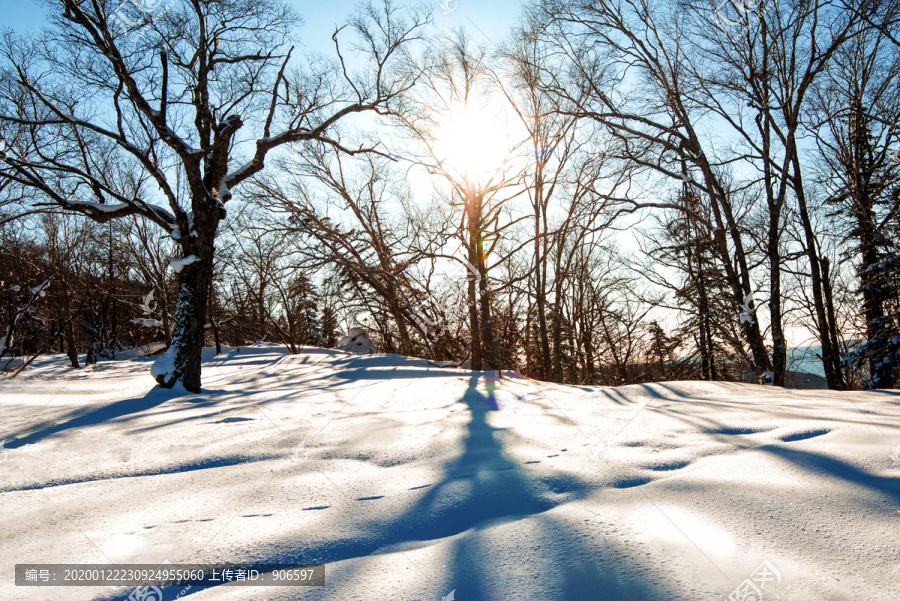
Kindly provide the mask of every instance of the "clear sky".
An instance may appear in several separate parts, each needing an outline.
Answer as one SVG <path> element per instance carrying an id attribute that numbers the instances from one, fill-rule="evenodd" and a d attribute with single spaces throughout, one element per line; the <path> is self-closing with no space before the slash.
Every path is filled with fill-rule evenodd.
<path id="1" fill-rule="evenodd" d="M 440 29 L 465 26 L 476 41 L 500 43 L 518 16 L 522 5 L 521 0 L 433 0 L 435 24 Z M 306 48 L 327 51 L 330 47 L 330 38 L 335 26 L 352 13 L 357 0 L 289 0 L 304 18 L 305 26 L 301 32 L 301 37 Z M 9 27 L 19 32 L 35 30 L 44 23 L 45 7 L 32 0 L 0 0 L 0 27 Z"/>

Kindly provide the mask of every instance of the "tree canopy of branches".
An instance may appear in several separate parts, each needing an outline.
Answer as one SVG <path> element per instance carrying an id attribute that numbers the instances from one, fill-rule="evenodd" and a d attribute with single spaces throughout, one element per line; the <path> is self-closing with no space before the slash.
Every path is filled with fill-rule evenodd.
<path id="1" fill-rule="evenodd" d="M 15 133 L 0 178 L 31 190 L 35 197 L 101 222 L 138 215 L 155 224 L 176 240 L 182 255 L 172 343 L 166 358 L 158 362 L 153 371 L 161 385 L 169 387 L 178 382 L 195 393 L 200 389 L 200 355 L 213 266 L 216 235 L 234 188 L 261 171 L 270 152 L 284 145 L 318 141 L 350 154 L 368 151 L 367 145 L 347 147 L 336 127 L 353 113 L 385 111 L 393 98 L 412 85 L 414 77 L 396 65 L 405 45 L 414 39 L 428 17 L 418 13 L 407 19 L 389 3 L 364 6 L 349 26 L 356 32 L 354 50 L 369 58 L 363 70 L 350 70 L 343 59 L 340 29 L 334 33 L 336 62 L 312 61 L 303 66 L 291 60 L 294 48 L 288 45 L 298 18 L 285 3 L 238 0 L 179 2 L 152 16 L 136 6 L 124 5 L 104 1 L 59 0 L 49 16 L 50 28 L 35 38 L 5 34 L 1 50 L 4 76 L 0 100 L 0 123 Z"/>

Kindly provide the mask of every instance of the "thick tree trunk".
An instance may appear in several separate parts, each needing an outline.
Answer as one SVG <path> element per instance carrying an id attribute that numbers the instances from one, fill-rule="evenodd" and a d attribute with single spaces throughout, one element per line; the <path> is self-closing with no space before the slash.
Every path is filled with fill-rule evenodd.
<path id="1" fill-rule="evenodd" d="M 397 325 L 400 341 L 400 354 L 406 356 L 412 356 L 413 352 L 413 348 L 412 343 L 404 314 L 399 302 L 394 297 L 393 289 L 391 292 L 392 296 L 389 304 L 392 317 Z"/>
<path id="2" fill-rule="evenodd" d="M 547 308 L 546 301 L 546 258 L 541 258 L 540 254 L 536 257 L 535 277 L 537 309 L 540 358 L 540 365 L 539 374 L 542 379 L 546 379 L 549 365 L 550 365 L 550 347 L 546 317 Z M 540 252 L 540 243 L 536 241 L 536 252 Z"/>
<path id="3" fill-rule="evenodd" d="M 698 287 L 700 303 L 698 316 L 701 336 L 701 357 L 703 378 L 709 381 L 714 381 L 718 380 L 716 368 L 712 330 L 711 325 L 710 305 L 704 271 L 705 267 L 703 261 L 699 261 L 698 272 L 699 270 Z"/>
<path id="4" fill-rule="evenodd" d="M 476 285 L 474 278 L 470 278 L 468 285 L 470 327 L 471 343 L 471 368 L 474 372 L 482 370 L 482 350 L 480 336 L 480 332 Z M 474 257 L 474 253 L 470 253 L 470 259 Z"/>
<path id="5" fill-rule="evenodd" d="M 480 322 L 481 332 L 480 336 L 482 343 L 483 357 L 486 369 L 500 369 L 499 358 L 490 311 L 490 297 L 487 285 L 487 273 L 482 260 L 478 267 L 481 278 L 479 284 Z"/>
<path id="6" fill-rule="evenodd" d="M 161 387 L 170 388 L 178 382 L 189 392 L 199 393 L 201 389 L 201 354 L 204 344 L 209 291 L 213 274 L 214 237 L 217 223 L 202 223 L 198 221 L 194 230 L 195 234 L 182 241 L 182 249 L 186 257 L 197 257 L 194 262 L 184 265 L 179 275 L 178 295 L 172 344 L 166 354 L 154 364 L 152 374 Z"/>
<path id="7" fill-rule="evenodd" d="M 786 380 L 786 360 L 787 346 L 782 324 L 781 294 L 780 281 L 780 269 L 775 263 L 770 273 L 771 298 L 769 302 L 772 337 L 773 344 L 772 359 L 774 377 L 772 383 L 776 386 L 785 386 Z M 779 256 L 774 260 L 780 260 Z"/>
<path id="8" fill-rule="evenodd" d="M 556 382 L 562 382 L 562 308 L 560 300 L 562 296 L 560 288 L 560 275 L 557 271 L 556 277 L 555 292 L 555 298 L 557 302 L 553 305 L 554 317 L 552 326 L 553 356 L 551 376 L 551 381 Z"/>
<path id="9" fill-rule="evenodd" d="M 770 296 L 769 303 L 770 325 L 773 345 L 772 352 L 772 385 L 784 387 L 786 382 L 786 362 L 787 346 L 783 326 L 781 283 L 781 263 L 782 259 L 780 250 L 781 230 L 781 219 L 787 187 L 783 177 L 779 184 L 779 192 L 775 194 L 775 178 L 772 167 L 771 133 L 771 120 L 767 111 L 761 111 L 756 120 L 762 137 L 763 146 L 762 150 L 764 181 L 768 211 L 768 230 L 766 252 L 769 264 L 769 272 Z M 769 61 L 769 48 L 764 48 L 762 69 L 768 69 Z M 766 79 L 763 84 L 762 98 L 770 98 L 769 83 Z M 763 40 L 767 37 L 767 27 L 764 19 L 762 25 Z"/>
<path id="10" fill-rule="evenodd" d="M 478 284 L 480 311 L 480 337 L 482 345 L 483 357 L 487 369 L 500 369 L 500 361 L 495 336 L 495 332 L 491 316 L 490 298 L 483 236 L 479 235 L 476 242 L 476 255 L 477 261 L 474 265 L 479 275 Z M 479 222 L 481 216 L 479 211 Z"/>

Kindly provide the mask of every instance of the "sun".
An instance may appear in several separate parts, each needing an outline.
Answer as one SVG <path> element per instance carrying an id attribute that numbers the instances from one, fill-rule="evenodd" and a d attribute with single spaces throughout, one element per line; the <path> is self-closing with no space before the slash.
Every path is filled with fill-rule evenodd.
<path id="1" fill-rule="evenodd" d="M 469 104 L 456 107 L 450 111 L 442 121 L 435 136 L 434 149 L 436 157 L 445 167 L 471 181 L 483 183 L 503 167 L 504 163 L 508 160 L 511 150 L 506 119 L 502 112 L 487 105 L 478 106 Z"/>

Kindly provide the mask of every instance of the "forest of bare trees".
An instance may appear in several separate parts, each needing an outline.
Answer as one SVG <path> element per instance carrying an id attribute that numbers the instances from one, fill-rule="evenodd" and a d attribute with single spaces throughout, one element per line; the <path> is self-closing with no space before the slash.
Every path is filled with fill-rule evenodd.
<path id="1" fill-rule="evenodd" d="M 501 45 L 478 44 L 465 30 L 439 31 L 432 23 L 433 6 L 365 1 L 334 33 L 330 55 L 304 53 L 294 37 L 301 15 L 282 2 L 178 0 L 152 13 L 146 5 L 95 0 L 54 0 L 41 33 L 1 32 L 0 76 L 0 368 L 13 375 L 42 353 L 66 353 L 73 369 L 139 349 L 159 355 L 151 371 L 161 386 L 201 390 L 201 348 L 276 342 L 295 354 L 304 346 L 335 347 L 348 328 L 363 327 L 379 350 L 477 369 L 515 370 L 544 381 L 602 385 L 692 379 L 808 385 L 811 373 L 830 389 L 897 387 L 900 374 L 900 0 L 721 2 L 702 0 L 556 0 L 531 3 Z M 797 349 L 806 347 L 814 360 L 797 361 Z"/>

